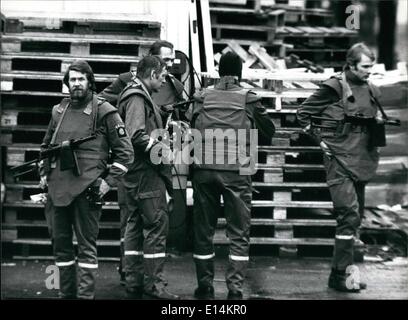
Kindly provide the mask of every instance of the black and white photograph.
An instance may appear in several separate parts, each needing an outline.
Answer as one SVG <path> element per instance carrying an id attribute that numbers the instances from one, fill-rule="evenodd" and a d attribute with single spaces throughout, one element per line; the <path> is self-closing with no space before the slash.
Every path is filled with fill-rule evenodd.
<path id="1" fill-rule="evenodd" d="M 408 0 L 1 0 L 1 98 L 1 300 L 131 300 L 134 307 L 148 305 L 151 319 L 221 319 L 226 316 L 242 319 L 257 313 L 256 305 L 269 306 L 273 300 L 408 300 Z"/>

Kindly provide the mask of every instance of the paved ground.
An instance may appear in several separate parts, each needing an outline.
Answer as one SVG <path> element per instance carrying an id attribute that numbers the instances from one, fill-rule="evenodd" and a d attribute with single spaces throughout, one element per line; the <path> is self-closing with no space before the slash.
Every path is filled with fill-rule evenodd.
<path id="1" fill-rule="evenodd" d="M 322 299 L 326 300 L 335 299 L 408 299 L 408 258 L 396 258 L 392 261 L 386 262 L 368 262 L 358 265 L 362 274 L 361 278 L 368 283 L 368 289 L 357 294 L 345 294 L 336 292 L 326 287 L 327 279 L 330 269 L 330 261 L 326 259 L 280 259 L 272 257 L 254 257 L 251 261 L 246 284 L 244 298 L 249 299 Z M 2 261 L 1 275 L 2 285 L 1 290 L 3 299 L 18 298 L 38 299 L 57 298 L 57 292 L 46 288 L 45 281 L 49 275 L 46 271 L 47 266 L 53 263 L 49 261 L 10 261 Z M 169 282 L 169 290 L 180 295 L 184 299 L 188 300 L 193 299 L 192 293 L 196 285 L 195 278 L 195 270 L 190 253 L 183 256 L 170 256 L 166 265 L 165 274 Z M 102 262 L 98 271 L 96 299 L 125 299 L 125 294 L 123 287 L 119 285 L 116 263 Z M 216 264 L 216 272 L 215 281 L 216 299 L 225 299 L 227 293 L 224 276 L 226 259 L 217 259 Z"/>

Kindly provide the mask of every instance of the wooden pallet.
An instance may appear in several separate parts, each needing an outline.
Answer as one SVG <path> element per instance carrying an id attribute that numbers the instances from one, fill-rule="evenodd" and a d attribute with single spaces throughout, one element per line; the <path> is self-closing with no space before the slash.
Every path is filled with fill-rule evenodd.
<path id="1" fill-rule="evenodd" d="M 268 12 L 262 12 L 254 9 L 240 8 L 216 7 L 211 7 L 210 10 L 211 24 L 214 25 L 220 24 L 251 25 L 266 25 L 269 27 L 277 28 L 284 25 L 284 18 L 285 12 L 282 10 L 276 10 Z"/>
<path id="2" fill-rule="evenodd" d="M 107 15 L 91 13 L 81 14 L 83 13 L 58 13 L 51 17 L 44 12 L 31 12 L 26 14 L 23 12 L 10 13 L 10 11 L 7 16 L 6 27 L 6 32 L 43 32 L 62 33 L 85 34 L 125 35 L 151 37 L 160 37 L 161 26 L 160 22 L 149 20 L 152 17 L 136 16 L 132 14 L 111 14 Z"/>
<path id="3" fill-rule="evenodd" d="M 37 91 L 41 91 L 45 90 L 51 92 L 59 92 L 69 94 L 69 89 L 62 82 L 64 75 L 60 72 L 51 72 L 29 71 L 13 71 L 9 73 L 2 73 L 1 88 L 2 93 L 8 91 L 18 91 L 22 90 Z M 117 75 L 105 75 L 95 74 L 95 82 L 97 89 L 104 88 L 114 81 L 117 77 Z"/>
<path id="4" fill-rule="evenodd" d="M 61 34 L 56 35 L 51 33 L 24 33 L 22 34 L 6 34 L 2 37 L 1 48 L 1 52 L 47 52 L 67 54 L 74 56 L 81 56 L 113 54 L 137 56 L 147 55 L 150 46 L 156 39 L 152 38 L 121 36 L 91 35 L 83 35 Z"/>
<path id="5" fill-rule="evenodd" d="M 8 52 L 1 55 L 1 73 L 9 73 L 15 71 L 19 71 L 58 72 L 65 73 L 68 67 L 73 61 L 78 59 L 87 61 L 93 69 L 94 73 L 101 74 L 119 74 L 135 68 L 141 57 L 136 56 L 104 55 L 90 56 L 80 56 L 74 57 L 67 55 L 69 54 L 50 53 L 46 56 L 33 52 L 25 52 L 13 53 Z"/>

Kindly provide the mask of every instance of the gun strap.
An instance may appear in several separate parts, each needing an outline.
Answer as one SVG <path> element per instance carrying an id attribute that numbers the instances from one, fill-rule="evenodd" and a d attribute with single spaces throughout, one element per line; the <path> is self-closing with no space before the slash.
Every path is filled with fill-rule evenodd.
<path id="1" fill-rule="evenodd" d="M 59 130 L 62 123 L 63 119 L 64 118 L 70 102 L 70 99 L 66 98 L 65 98 L 61 101 L 60 106 L 62 105 L 63 112 L 59 119 L 58 123 L 51 139 L 50 144 L 54 144 Z"/>
<path id="2" fill-rule="evenodd" d="M 97 124 L 98 106 L 98 99 L 97 97 L 93 92 L 92 97 L 92 105 L 93 121 L 93 125 L 91 133 L 91 135 L 96 135 L 97 128 Z"/>
<path id="3" fill-rule="evenodd" d="M 172 77 L 169 75 L 166 76 L 166 77 L 170 83 L 173 91 L 174 92 L 176 96 L 179 101 L 183 100 L 183 97 L 181 92 L 180 94 L 177 90 Z"/>
<path id="4" fill-rule="evenodd" d="M 376 96 L 373 93 L 371 88 L 371 84 L 369 82 L 369 87 L 370 95 L 373 99 L 373 100 L 379 109 L 381 113 L 385 120 L 389 119 L 388 118 L 388 117 L 385 112 L 378 100 Z"/>

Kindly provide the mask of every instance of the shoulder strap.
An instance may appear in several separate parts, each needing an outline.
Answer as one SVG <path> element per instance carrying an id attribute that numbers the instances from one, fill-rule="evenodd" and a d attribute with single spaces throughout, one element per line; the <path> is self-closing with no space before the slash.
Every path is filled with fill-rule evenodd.
<path id="1" fill-rule="evenodd" d="M 68 98 L 64 98 L 61 102 L 58 108 L 61 110 L 62 114 L 59 118 L 59 120 L 54 132 L 51 139 L 50 144 L 54 144 L 56 139 L 56 137 L 62 123 L 62 121 L 65 115 L 70 102 L 70 99 Z"/>
<path id="2" fill-rule="evenodd" d="M 385 120 L 389 119 L 385 112 L 382 106 L 378 100 L 377 95 L 377 91 L 378 89 L 370 82 L 368 82 L 369 87 L 370 95 L 380 111 Z"/>
<path id="3" fill-rule="evenodd" d="M 169 74 L 166 77 L 170 83 L 173 91 L 178 99 L 180 100 L 184 100 L 183 99 L 182 93 L 179 93 L 177 90 L 176 86 L 174 82 L 175 78 L 173 75 Z"/>

